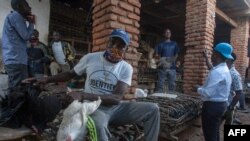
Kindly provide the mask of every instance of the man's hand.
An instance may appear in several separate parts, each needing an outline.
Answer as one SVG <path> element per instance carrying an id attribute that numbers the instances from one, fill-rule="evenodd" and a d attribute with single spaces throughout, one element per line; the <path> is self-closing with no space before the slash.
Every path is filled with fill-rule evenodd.
<path id="1" fill-rule="evenodd" d="M 47 78 L 49 77 L 44 77 L 37 79 L 39 78 L 32 77 L 30 78 L 29 78 L 22 80 L 22 83 L 27 83 L 25 84 L 31 83 L 42 84 L 46 84 L 47 82 Z"/>
<path id="2" fill-rule="evenodd" d="M 233 114 L 233 108 L 230 108 L 230 105 L 227 109 L 227 110 L 224 115 L 223 117 L 224 119 L 228 119 L 232 118 Z"/>
<path id="3" fill-rule="evenodd" d="M 34 24 L 35 22 L 35 16 L 33 15 L 27 15 L 26 17 L 27 21 Z"/>
<path id="4" fill-rule="evenodd" d="M 22 83 L 28 84 L 36 82 L 38 80 L 34 77 L 30 77 L 32 78 L 27 78 L 23 80 L 22 79 Z"/>
<path id="5" fill-rule="evenodd" d="M 71 91 L 71 92 L 66 93 L 74 99 L 74 100 L 78 100 L 82 102 L 84 99 L 84 95 L 79 93 L 80 92 L 75 91 Z"/>
<path id="6" fill-rule="evenodd" d="M 196 85 L 192 87 L 191 90 L 193 92 L 197 92 L 197 90 L 200 86 L 201 85 Z"/>
<path id="7" fill-rule="evenodd" d="M 210 61 L 208 57 L 208 50 L 206 48 L 203 52 L 203 54 L 205 58 L 207 66 L 209 70 L 213 68 L 213 65 Z"/>
<path id="8" fill-rule="evenodd" d="M 204 57 L 208 58 L 208 53 L 207 49 L 204 49 L 203 53 Z"/>

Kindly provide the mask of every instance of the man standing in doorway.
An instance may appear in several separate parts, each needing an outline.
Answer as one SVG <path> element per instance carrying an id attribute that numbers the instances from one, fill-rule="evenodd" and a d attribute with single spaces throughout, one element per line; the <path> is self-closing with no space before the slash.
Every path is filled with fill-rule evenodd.
<path id="1" fill-rule="evenodd" d="M 157 85 L 156 92 L 163 92 L 163 89 L 166 78 L 167 78 L 168 84 L 168 89 L 170 93 L 174 91 L 175 91 L 176 70 L 175 63 L 179 50 L 179 49 L 176 42 L 175 41 L 171 41 L 171 33 L 170 29 L 166 28 L 164 32 L 164 36 L 165 40 L 157 45 L 155 48 L 155 56 L 157 60 L 158 58 L 158 80 Z"/>

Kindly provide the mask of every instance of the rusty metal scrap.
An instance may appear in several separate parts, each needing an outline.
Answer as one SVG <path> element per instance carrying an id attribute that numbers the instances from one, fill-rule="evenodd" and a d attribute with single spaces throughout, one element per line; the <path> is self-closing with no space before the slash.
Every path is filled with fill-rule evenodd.
<path id="1" fill-rule="evenodd" d="M 200 98 L 194 96 L 190 96 L 178 93 L 178 94 L 177 98 L 173 99 L 174 98 L 163 97 L 151 96 L 144 98 L 137 98 L 137 101 L 146 102 L 151 102 L 156 103 L 159 105 L 161 117 L 161 131 L 163 131 L 169 133 L 173 132 L 179 128 L 183 127 L 186 124 L 193 119 L 197 118 L 200 115 L 201 111 L 202 102 Z"/>

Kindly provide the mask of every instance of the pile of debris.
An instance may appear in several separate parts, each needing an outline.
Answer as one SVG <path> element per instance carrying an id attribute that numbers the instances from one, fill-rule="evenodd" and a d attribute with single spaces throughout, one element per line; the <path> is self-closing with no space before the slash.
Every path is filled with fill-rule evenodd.
<path id="1" fill-rule="evenodd" d="M 53 122 L 51 122 L 47 124 L 47 128 L 44 131 L 41 136 L 41 140 L 44 141 L 56 141 L 57 132 L 63 119 L 63 112 L 66 107 L 72 102 L 72 98 L 69 97 L 66 93 L 66 89 L 67 89 L 66 85 L 55 85 L 51 86 L 45 87 L 46 91 L 42 92 L 41 95 L 55 95 L 59 98 L 62 103 L 62 106 L 63 108 L 56 117 Z M 116 127 L 111 126 L 110 129 L 111 134 L 113 135 L 112 140 L 113 141 L 120 141 L 118 140 L 131 141 L 129 140 L 139 141 L 143 140 L 143 138 L 144 136 L 142 127 L 139 125 L 126 125 L 122 126 Z M 86 139 L 87 141 L 89 140 L 87 139 Z"/>
<path id="2" fill-rule="evenodd" d="M 202 102 L 200 98 L 195 96 L 191 96 L 179 93 L 174 94 L 178 96 L 176 98 L 172 98 L 165 96 L 164 97 L 160 96 L 150 96 L 143 98 L 137 98 L 137 101 L 158 103 L 157 104 L 159 105 L 161 117 L 161 132 L 167 136 L 170 136 L 177 133 L 181 131 L 192 123 L 191 121 L 192 121 L 198 118 L 201 113 Z"/>

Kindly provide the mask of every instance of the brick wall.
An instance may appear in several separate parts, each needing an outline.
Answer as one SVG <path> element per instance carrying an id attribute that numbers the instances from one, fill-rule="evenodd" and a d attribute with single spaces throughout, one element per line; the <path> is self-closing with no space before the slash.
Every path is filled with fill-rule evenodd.
<path id="1" fill-rule="evenodd" d="M 136 49 L 139 45 L 138 42 L 139 30 L 140 10 L 141 4 L 139 0 L 94 0 L 93 3 L 93 17 L 92 15 L 93 21 L 92 27 L 93 46 L 92 50 L 93 52 L 105 50 L 106 47 L 108 42 L 108 37 L 112 30 L 116 28 L 121 28 L 127 31 L 131 36 L 131 43 L 128 51 L 126 54 L 126 61 L 130 63 L 133 66 L 134 70 L 133 77 L 132 86 L 129 93 L 134 93 L 136 85 L 137 85 L 137 76 L 138 68 L 137 70 L 138 62 L 138 54 L 136 50 Z"/>
<path id="2" fill-rule="evenodd" d="M 208 70 L 202 53 L 205 48 L 211 51 L 213 46 L 215 21 L 214 15 L 216 6 L 216 0 L 187 0 L 186 7 L 186 11 L 185 34 L 185 40 L 186 54 L 184 58 L 184 84 L 183 86 L 185 94 L 197 94 L 191 91 L 191 88 L 196 85 L 201 85 L 204 81 L 207 76 Z"/>
<path id="3" fill-rule="evenodd" d="M 242 78 L 245 78 L 245 73 L 246 69 L 248 66 L 247 49 L 249 33 L 249 22 L 248 18 L 239 18 L 235 20 L 237 21 L 238 27 L 231 30 L 231 44 L 232 44 L 234 48 L 234 52 L 236 53 L 237 57 L 236 64 L 235 62 L 236 68 L 239 72 L 241 74 Z"/>

